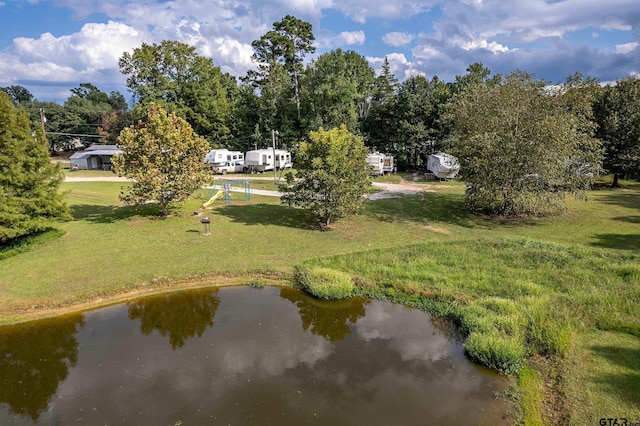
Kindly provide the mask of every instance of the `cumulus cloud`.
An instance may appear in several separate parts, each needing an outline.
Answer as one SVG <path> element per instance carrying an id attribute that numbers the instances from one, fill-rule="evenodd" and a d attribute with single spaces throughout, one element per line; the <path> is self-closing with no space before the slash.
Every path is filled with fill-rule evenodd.
<path id="1" fill-rule="evenodd" d="M 391 32 L 384 35 L 382 40 L 385 44 L 396 47 L 403 46 L 409 44 L 414 38 L 414 36 L 405 32 Z"/>
<path id="2" fill-rule="evenodd" d="M 346 46 L 357 45 L 362 45 L 366 40 L 366 34 L 360 30 L 358 31 L 345 31 L 338 34 L 334 34 L 326 31 L 320 31 L 316 38 L 316 44 L 318 48 L 327 50 Z"/>
<path id="3" fill-rule="evenodd" d="M 366 39 L 364 31 L 353 31 L 349 32 L 341 32 L 338 37 L 341 42 L 346 45 L 352 45 L 357 44 L 362 45 Z"/>
<path id="4" fill-rule="evenodd" d="M 425 75 L 425 73 L 419 69 L 423 65 L 421 61 L 410 62 L 403 53 L 389 53 L 384 58 L 370 57 L 366 59 L 379 76 L 381 72 L 383 63 L 385 58 L 387 59 L 391 72 L 401 81 L 412 76 L 419 75 Z"/>
<path id="5" fill-rule="evenodd" d="M 616 45 L 616 53 L 623 54 L 627 54 L 632 52 L 632 51 L 636 50 L 639 44 L 638 42 L 632 42 L 623 44 L 619 45 Z"/>

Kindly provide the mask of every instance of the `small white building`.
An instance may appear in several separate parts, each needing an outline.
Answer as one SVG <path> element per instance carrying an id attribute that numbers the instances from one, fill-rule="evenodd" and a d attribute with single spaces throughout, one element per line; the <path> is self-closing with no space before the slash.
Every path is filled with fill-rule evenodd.
<path id="1" fill-rule="evenodd" d="M 113 155 L 122 154 L 122 151 L 115 145 L 106 145 L 94 144 L 82 151 L 74 153 L 70 158 L 70 166 L 71 170 L 91 170 L 95 169 L 104 170 L 111 170 L 111 159 Z"/>

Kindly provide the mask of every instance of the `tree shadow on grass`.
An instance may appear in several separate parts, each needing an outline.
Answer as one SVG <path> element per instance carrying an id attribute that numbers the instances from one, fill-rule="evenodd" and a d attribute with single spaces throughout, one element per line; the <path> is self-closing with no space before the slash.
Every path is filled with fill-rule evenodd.
<path id="1" fill-rule="evenodd" d="M 596 346 L 591 348 L 594 354 L 606 359 L 610 363 L 618 365 L 629 371 L 604 374 L 597 376 L 595 381 L 610 393 L 626 400 L 632 404 L 637 404 L 640 393 L 640 365 L 638 360 L 640 360 L 640 349 L 626 347 L 608 346 Z M 619 413 L 621 416 L 625 413 Z"/>
<path id="2" fill-rule="evenodd" d="M 247 205 L 227 206 L 216 211 L 219 215 L 228 217 L 234 222 L 252 226 L 259 225 L 271 225 L 310 230 L 319 230 L 320 228 L 316 218 L 306 210 L 293 208 L 280 205 L 270 204 L 251 204 Z"/>
<path id="3" fill-rule="evenodd" d="M 594 193 L 593 198 L 599 202 L 635 209 L 640 209 L 640 192 L 632 191 L 618 191 L 613 194 L 602 194 Z"/>
<path id="4" fill-rule="evenodd" d="M 611 219 L 613 220 L 623 222 L 638 224 L 640 224 L 640 215 L 635 215 L 637 216 L 629 216 L 615 217 Z"/>
<path id="5" fill-rule="evenodd" d="M 464 200 L 460 195 L 443 193 L 424 193 L 424 204 L 420 195 L 413 195 L 387 199 L 381 199 L 367 202 L 362 209 L 363 214 L 383 221 L 394 222 L 413 222 L 427 225 L 431 221 L 446 223 L 467 228 L 494 226 L 496 222 L 486 216 L 470 214 L 464 206 Z M 521 219 L 518 223 L 522 223 Z"/>
<path id="6" fill-rule="evenodd" d="M 616 249 L 635 250 L 640 250 L 640 234 L 598 234 L 594 236 L 597 240 L 597 241 L 591 243 L 592 246 Z"/>
<path id="7" fill-rule="evenodd" d="M 117 221 L 126 220 L 138 216 L 153 216 L 158 214 L 160 210 L 158 205 L 149 204 L 138 206 L 116 206 L 112 205 L 108 206 L 94 205 L 78 204 L 71 206 L 71 214 L 75 220 L 82 220 L 95 223 L 112 223 Z"/>

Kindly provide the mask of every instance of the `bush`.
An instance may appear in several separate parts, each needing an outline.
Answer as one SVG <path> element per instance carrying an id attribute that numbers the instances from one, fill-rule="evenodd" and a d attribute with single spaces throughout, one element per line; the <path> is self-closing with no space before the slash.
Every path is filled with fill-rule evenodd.
<path id="1" fill-rule="evenodd" d="M 509 336 L 501 335 L 495 331 L 489 332 L 473 332 L 467 339 L 465 343 L 465 349 L 471 358 L 486 366 L 497 370 L 504 374 L 510 375 L 518 373 L 524 365 L 525 357 L 527 352 L 521 339 L 513 336 Z"/>
<path id="2" fill-rule="evenodd" d="M 320 299 L 343 299 L 351 296 L 354 290 L 354 285 L 350 275 L 340 271 L 324 268 L 311 268 L 313 269 L 303 270 L 298 272 L 298 281 L 307 292 Z"/>

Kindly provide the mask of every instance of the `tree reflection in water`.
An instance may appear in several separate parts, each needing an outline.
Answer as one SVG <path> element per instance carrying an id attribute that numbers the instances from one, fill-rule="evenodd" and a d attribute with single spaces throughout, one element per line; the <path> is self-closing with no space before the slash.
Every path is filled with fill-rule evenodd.
<path id="1" fill-rule="evenodd" d="M 131 320 L 139 319 L 141 323 L 141 331 L 146 335 L 151 334 L 153 330 L 157 330 L 164 338 L 168 335 L 170 343 L 173 349 L 182 348 L 187 340 L 196 336 L 200 337 L 208 327 L 213 327 L 213 320 L 220 301 L 217 296 L 218 288 L 204 290 L 173 293 L 142 299 L 128 304 L 128 315 Z"/>
<path id="2" fill-rule="evenodd" d="M 36 423 L 43 411 L 47 409 L 52 396 L 56 393 L 60 382 L 66 379 L 70 369 L 76 365 L 78 358 L 78 344 L 75 335 L 84 325 L 83 315 L 74 315 L 63 318 L 33 322 L 0 328 L 0 402 L 8 404 L 13 413 L 30 417 Z"/>
<path id="3" fill-rule="evenodd" d="M 305 293 L 299 290 L 291 288 L 282 288 L 280 292 L 281 297 L 288 300 L 297 307 L 302 322 L 302 326 L 305 331 L 309 329 L 314 334 L 323 337 L 331 342 L 335 342 L 344 339 L 351 331 L 347 321 L 355 324 L 359 318 L 365 317 L 365 305 L 370 303 L 370 301 L 362 298 L 352 298 L 341 300 L 322 301 L 309 296 Z"/>

